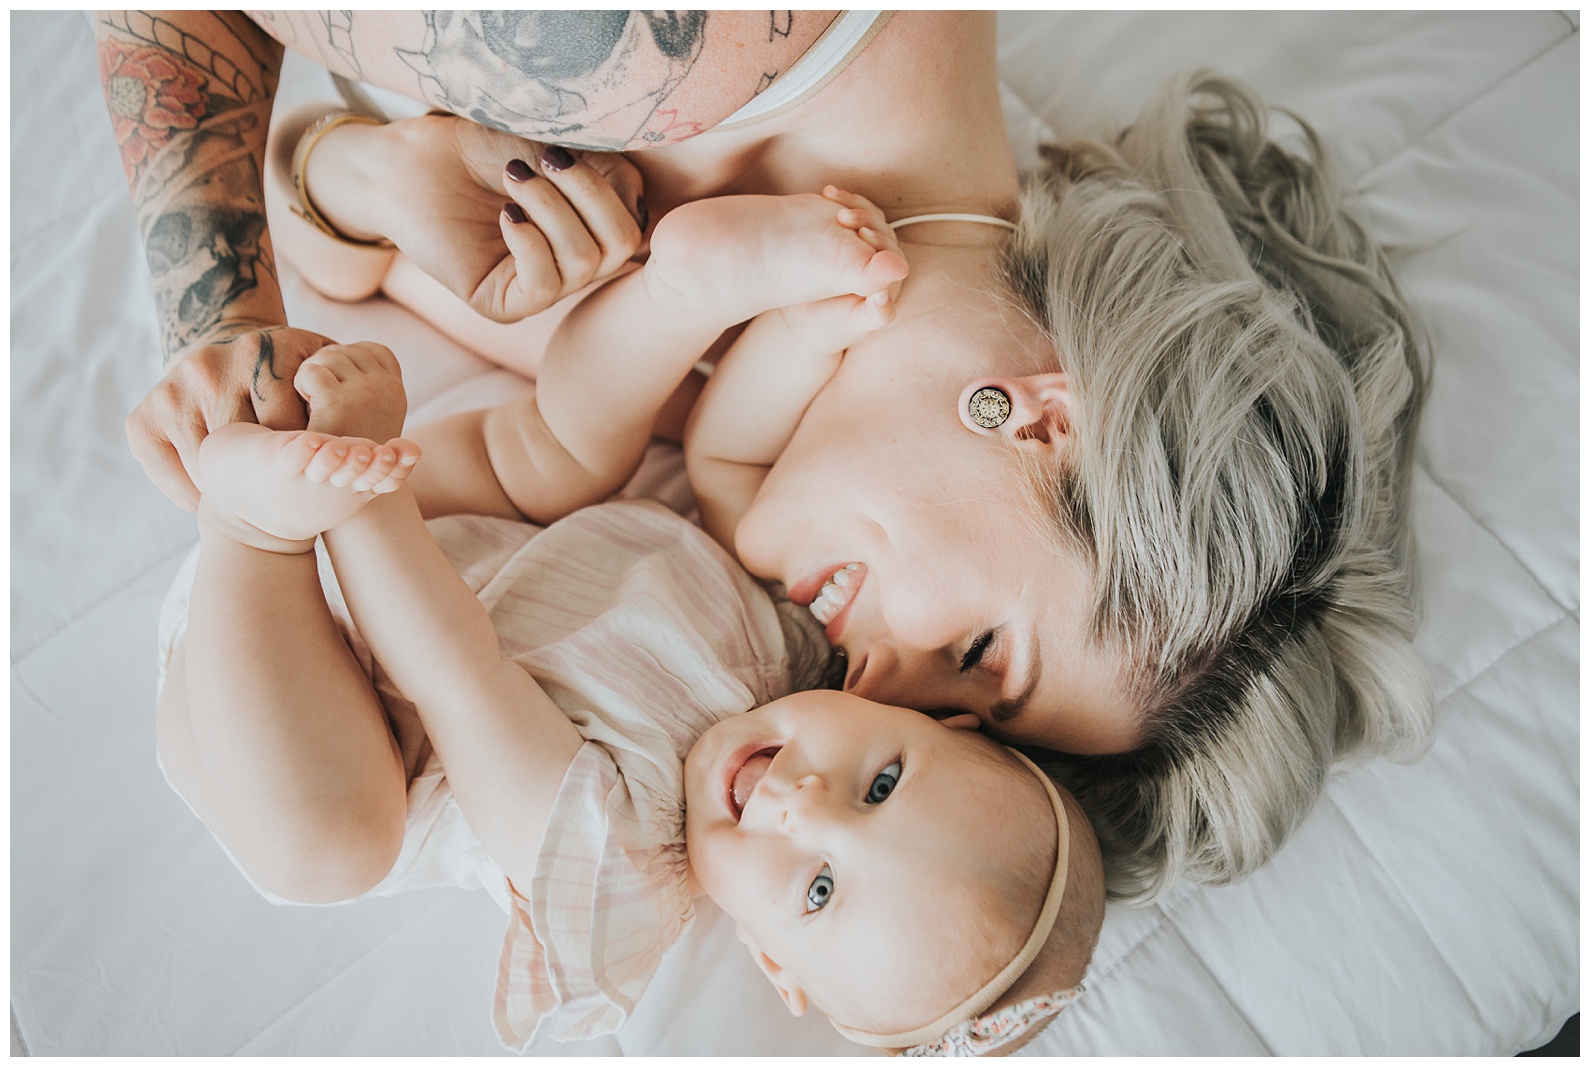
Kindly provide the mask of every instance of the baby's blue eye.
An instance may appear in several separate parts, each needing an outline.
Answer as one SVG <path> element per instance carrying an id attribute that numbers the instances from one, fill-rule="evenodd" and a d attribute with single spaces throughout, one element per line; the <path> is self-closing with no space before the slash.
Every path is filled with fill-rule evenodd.
<path id="1" fill-rule="evenodd" d="M 821 871 L 808 888 L 806 909 L 808 913 L 818 911 L 828 903 L 834 893 L 834 882 L 831 869 L 826 863 Z"/>
<path id="2" fill-rule="evenodd" d="M 899 779 L 901 772 L 901 763 L 897 760 L 889 765 L 873 779 L 868 791 L 866 802 L 870 804 L 878 804 L 888 798 L 892 793 Z"/>

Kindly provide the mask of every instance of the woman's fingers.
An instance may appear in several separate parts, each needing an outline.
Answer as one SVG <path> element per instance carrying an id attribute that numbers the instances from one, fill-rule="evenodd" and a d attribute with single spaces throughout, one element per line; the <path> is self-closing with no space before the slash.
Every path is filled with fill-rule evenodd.
<path id="1" fill-rule="evenodd" d="M 589 224 L 562 191 L 550 178 L 534 176 L 526 180 L 507 183 L 512 206 L 505 205 L 504 214 L 517 225 L 531 224 L 538 228 L 552 252 L 564 292 L 581 287 L 597 275 L 604 257 L 596 235 L 590 232 Z"/>
<path id="2" fill-rule="evenodd" d="M 586 152 L 581 155 L 581 161 L 587 165 L 609 185 L 634 219 L 643 239 L 650 225 L 650 216 L 643 192 L 643 181 L 639 171 L 624 154 L 615 152 Z"/>
<path id="3" fill-rule="evenodd" d="M 553 250 L 567 294 L 619 269 L 638 250 L 642 234 L 636 216 L 643 203 L 636 188 L 633 209 L 628 205 L 629 187 L 637 182 L 625 180 L 633 169 L 629 164 L 619 169 L 605 154 L 591 153 L 580 159 L 558 145 L 545 147 L 535 167 L 521 160 L 512 161 L 505 170 L 505 187 L 531 220 L 541 227 Z M 605 172 L 592 164 L 591 159 L 602 161 Z M 621 181 L 623 188 L 615 187 L 614 180 Z"/>
<path id="4" fill-rule="evenodd" d="M 513 321 L 535 313 L 554 303 L 562 295 L 563 282 L 551 247 L 539 228 L 515 201 L 509 201 L 499 215 L 499 222 L 503 237 L 513 261 L 511 275 L 498 298 L 502 306 L 498 321 Z"/>

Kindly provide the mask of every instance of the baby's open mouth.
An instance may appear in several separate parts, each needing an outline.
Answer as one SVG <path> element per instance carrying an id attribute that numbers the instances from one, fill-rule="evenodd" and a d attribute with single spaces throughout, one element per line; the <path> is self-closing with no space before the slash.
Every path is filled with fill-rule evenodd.
<path id="1" fill-rule="evenodd" d="M 729 792 L 729 804 L 737 823 L 740 819 L 745 806 L 759 782 L 766 773 L 781 746 L 772 746 L 757 751 L 748 756 L 731 778 Z"/>

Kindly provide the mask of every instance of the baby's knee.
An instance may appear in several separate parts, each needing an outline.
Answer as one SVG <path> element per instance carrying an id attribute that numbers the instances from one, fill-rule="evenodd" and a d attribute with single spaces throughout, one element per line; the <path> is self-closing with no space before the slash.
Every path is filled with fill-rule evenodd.
<path id="1" fill-rule="evenodd" d="M 256 885 L 277 896 L 296 903 L 313 904 L 335 903 L 356 898 L 376 887 L 387 876 L 401 851 L 404 828 L 402 819 L 378 818 L 350 818 L 335 825 L 299 826 L 281 833 L 269 848 L 255 849 L 252 857 L 241 861 Z"/>

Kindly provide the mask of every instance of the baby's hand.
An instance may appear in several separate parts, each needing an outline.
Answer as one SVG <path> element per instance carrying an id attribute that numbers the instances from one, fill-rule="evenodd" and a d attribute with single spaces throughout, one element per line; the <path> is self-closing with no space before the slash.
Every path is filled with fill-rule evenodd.
<path id="1" fill-rule="evenodd" d="M 293 384 L 309 407 L 308 429 L 328 435 L 366 438 L 380 443 L 401 435 L 406 411 L 406 398 L 399 364 L 389 348 L 369 342 L 323 347 L 300 365 Z"/>
<path id="2" fill-rule="evenodd" d="M 645 280 L 663 302 L 717 316 L 728 326 L 765 311 L 843 296 L 862 298 L 888 292 L 906 276 L 908 267 L 878 209 L 863 198 L 828 187 L 834 195 L 727 196 L 692 202 L 672 211 L 657 224 Z M 880 307 L 893 297 L 880 297 Z"/>

